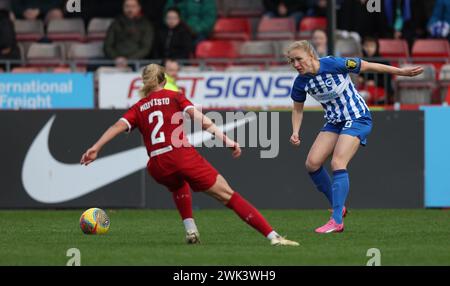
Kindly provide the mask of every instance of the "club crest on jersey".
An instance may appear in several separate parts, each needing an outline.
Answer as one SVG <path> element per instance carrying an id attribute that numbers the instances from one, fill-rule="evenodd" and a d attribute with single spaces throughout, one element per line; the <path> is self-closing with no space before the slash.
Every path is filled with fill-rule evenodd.
<path id="1" fill-rule="evenodd" d="M 353 59 L 347 59 L 345 64 L 347 69 L 352 70 L 356 69 L 358 65 L 357 61 Z"/>

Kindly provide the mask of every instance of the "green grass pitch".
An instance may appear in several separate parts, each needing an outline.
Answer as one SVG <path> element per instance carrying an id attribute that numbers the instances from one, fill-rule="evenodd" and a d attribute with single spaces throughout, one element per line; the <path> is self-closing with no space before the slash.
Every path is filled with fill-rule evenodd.
<path id="1" fill-rule="evenodd" d="M 440 210 L 351 210 L 345 222 L 346 229 L 343 234 L 320 235 L 313 233 L 314 228 L 326 222 L 329 214 L 326 210 L 263 210 L 262 212 L 278 232 L 300 242 L 302 246 L 295 248 L 272 247 L 266 239 L 249 227 L 229 210 L 200 210 L 195 213 L 202 240 L 202 245 L 185 245 L 184 240 L 184 228 L 175 210 L 106 210 L 111 219 L 111 227 L 109 233 L 103 236 L 83 235 L 77 223 L 82 210 L 14 211 L 0 211 L 0 265 L 65 265 L 70 258 L 65 255 L 68 248 L 78 248 L 81 252 L 81 265 L 172 265 L 176 266 L 197 265 L 365 265 L 370 258 L 366 255 L 369 248 L 378 248 L 381 252 L 381 265 L 450 265 L 450 211 Z"/>

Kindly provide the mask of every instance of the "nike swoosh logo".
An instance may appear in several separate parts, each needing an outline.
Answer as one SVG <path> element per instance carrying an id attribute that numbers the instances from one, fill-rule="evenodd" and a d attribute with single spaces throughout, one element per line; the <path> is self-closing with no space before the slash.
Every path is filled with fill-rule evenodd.
<path id="1" fill-rule="evenodd" d="M 22 181 L 25 189 L 29 196 L 35 200 L 42 203 L 60 203 L 75 199 L 92 192 L 102 187 L 147 167 L 148 156 L 145 147 L 138 147 L 101 158 L 98 159 L 88 167 L 83 166 L 78 163 L 72 164 L 68 164 L 57 161 L 50 153 L 49 144 L 49 134 L 56 116 L 53 116 L 45 125 L 38 134 L 32 143 L 26 155 L 22 170 Z M 197 146 L 212 139 L 212 135 L 205 131 L 200 130 L 187 136 L 188 140 L 193 146 Z M 234 121 L 218 127 L 222 131 L 226 132 L 234 129 L 256 119 L 256 115 L 250 118 Z"/>

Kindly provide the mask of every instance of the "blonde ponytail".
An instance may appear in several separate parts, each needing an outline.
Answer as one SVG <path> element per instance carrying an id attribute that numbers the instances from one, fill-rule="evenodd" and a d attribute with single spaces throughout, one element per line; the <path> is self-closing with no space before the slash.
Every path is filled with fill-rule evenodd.
<path id="1" fill-rule="evenodd" d="M 156 89 L 165 79 L 165 71 L 164 67 L 161 66 L 156 64 L 149 64 L 143 69 L 142 74 L 143 85 L 140 91 L 140 96 L 143 98 Z"/>

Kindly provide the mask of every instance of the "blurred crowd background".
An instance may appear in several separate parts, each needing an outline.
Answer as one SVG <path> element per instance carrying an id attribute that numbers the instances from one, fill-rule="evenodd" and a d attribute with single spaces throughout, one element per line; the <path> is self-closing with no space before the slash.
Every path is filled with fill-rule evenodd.
<path id="1" fill-rule="evenodd" d="M 67 0 L 0 0 L 0 72 L 28 72 L 113 71 L 136 71 L 148 61 L 176 63 L 175 70 L 181 67 L 187 70 L 234 70 L 245 71 L 270 70 L 274 71 L 288 69 L 283 53 L 286 46 L 295 39 L 310 39 L 321 56 L 329 55 L 327 27 L 327 0 L 90 0 L 79 0 L 81 12 L 67 12 Z M 366 91 L 371 104 L 392 104 L 394 89 L 401 88 L 423 90 L 428 89 L 431 93 L 424 102 L 421 96 L 411 97 L 411 103 L 445 102 L 448 93 L 450 47 L 450 0 L 380 0 L 381 12 L 370 13 L 367 8 L 367 0 L 336 0 L 336 26 L 333 56 L 361 57 L 384 63 L 399 65 L 418 63 L 426 66 L 426 71 L 420 81 L 412 82 L 394 81 L 391 77 L 373 74 L 361 75 L 357 80 L 359 88 Z"/>

